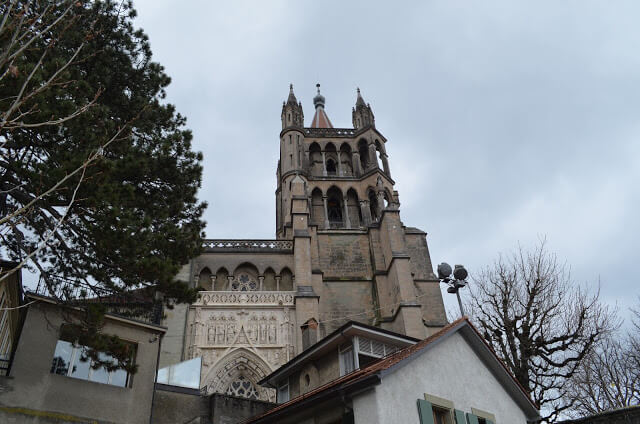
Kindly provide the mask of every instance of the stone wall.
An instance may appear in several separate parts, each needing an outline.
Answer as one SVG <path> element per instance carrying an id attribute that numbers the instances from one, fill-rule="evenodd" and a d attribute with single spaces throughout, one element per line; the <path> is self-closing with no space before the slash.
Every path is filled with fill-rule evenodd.
<path id="1" fill-rule="evenodd" d="M 153 412 L 153 424 L 174 424 L 178 423 L 199 424 L 232 424 L 241 423 L 247 419 L 262 413 L 276 405 L 272 403 L 259 401 L 219 394 L 207 395 L 202 395 L 196 390 L 158 384 L 156 389 Z"/>
<path id="2" fill-rule="evenodd" d="M 365 277 L 370 278 L 372 272 L 371 257 L 369 247 L 369 237 L 365 234 L 337 234 L 317 234 L 318 243 L 319 265 L 326 279 L 352 277 Z"/>
<path id="3" fill-rule="evenodd" d="M 2 380 L 0 391 L 0 410 L 5 417 L 0 416 L 0 422 L 77 422 L 139 424 L 148 423 L 149 419 L 158 352 L 158 340 L 164 329 L 109 316 L 105 321 L 104 333 L 116 335 L 137 345 L 135 362 L 139 367 L 129 387 L 120 387 L 50 373 L 61 325 L 72 316 L 69 309 L 63 317 L 60 307 L 40 300 L 28 308 L 9 377 Z"/>
<path id="4" fill-rule="evenodd" d="M 373 298 L 373 286 L 371 281 L 323 281 L 323 291 L 320 301 L 320 310 L 321 336 L 325 336 L 344 324 L 349 321 L 354 321 L 371 324 L 375 316 Z"/>
<path id="5" fill-rule="evenodd" d="M 411 269 L 414 276 L 414 280 L 434 280 L 436 277 L 433 272 L 433 267 L 431 261 L 426 239 L 426 234 L 423 232 L 414 228 L 407 228 L 405 231 L 405 239 L 407 248 L 407 252 L 411 258 Z"/>

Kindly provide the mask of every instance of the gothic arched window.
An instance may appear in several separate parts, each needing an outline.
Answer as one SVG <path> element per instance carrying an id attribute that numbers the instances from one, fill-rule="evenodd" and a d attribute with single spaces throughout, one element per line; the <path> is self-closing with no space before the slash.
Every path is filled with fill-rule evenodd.
<path id="1" fill-rule="evenodd" d="M 337 188 L 333 187 L 328 190 L 327 195 L 327 210 L 328 220 L 331 228 L 341 228 L 343 225 L 343 215 L 342 194 Z"/>
<path id="2" fill-rule="evenodd" d="M 368 194 L 371 217 L 372 221 L 377 221 L 379 216 L 378 205 L 377 198 L 375 193 L 372 189 Z"/>
<path id="3" fill-rule="evenodd" d="M 330 160 L 327 160 L 326 165 L 327 174 L 330 175 L 336 175 L 336 164 L 332 159 L 328 159 Z"/>
<path id="4" fill-rule="evenodd" d="M 241 397 L 258 400 L 259 396 L 257 391 L 253 383 L 243 375 L 240 375 L 234 380 L 230 383 L 227 389 L 226 394 L 234 396 Z"/>

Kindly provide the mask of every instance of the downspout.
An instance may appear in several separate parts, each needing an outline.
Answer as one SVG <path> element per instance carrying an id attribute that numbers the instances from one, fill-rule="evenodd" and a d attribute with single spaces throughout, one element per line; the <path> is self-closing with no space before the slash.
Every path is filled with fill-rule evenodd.
<path id="1" fill-rule="evenodd" d="M 155 395 L 157 384 L 158 372 L 159 366 L 159 362 L 161 350 L 161 346 L 162 336 L 157 334 L 158 347 L 157 352 L 157 356 L 155 368 L 154 387 L 153 385 L 152 397 L 151 408 L 150 413 L 149 424 L 153 424 L 153 414 L 155 399 Z"/>
<path id="2" fill-rule="evenodd" d="M 189 306 L 186 307 L 185 314 L 185 319 L 183 331 L 182 336 L 183 340 L 182 347 L 181 356 L 180 360 L 183 361 L 185 360 L 185 350 L 187 342 L 188 317 L 189 313 Z M 193 259 L 190 260 L 189 283 L 189 287 L 195 287 L 194 275 L 194 263 Z"/>

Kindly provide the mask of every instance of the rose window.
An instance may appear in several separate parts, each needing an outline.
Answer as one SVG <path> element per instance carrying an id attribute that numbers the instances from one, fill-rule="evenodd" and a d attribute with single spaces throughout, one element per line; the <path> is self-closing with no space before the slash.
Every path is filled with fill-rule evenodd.
<path id="1" fill-rule="evenodd" d="M 245 377 L 246 376 L 240 375 L 236 380 L 232 381 L 227 390 L 226 394 L 234 396 L 247 398 L 252 399 L 259 399 L 259 395 L 252 382 Z"/>
<path id="2" fill-rule="evenodd" d="M 247 274 L 241 274 L 233 280 L 231 287 L 233 291 L 256 291 L 258 288 L 258 283 Z"/>

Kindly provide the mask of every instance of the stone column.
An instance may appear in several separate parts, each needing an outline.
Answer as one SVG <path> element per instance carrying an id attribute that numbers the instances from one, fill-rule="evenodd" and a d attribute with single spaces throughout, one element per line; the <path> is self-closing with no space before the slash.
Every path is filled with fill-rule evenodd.
<path id="1" fill-rule="evenodd" d="M 328 211 L 327 200 L 327 196 L 323 196 L 324 214 L 324 223 L 325 229 L 329 229 L 330 225 L 329 227 Z"/>
<path id="2" fill-rule="evenodd" d="M 338 165 L 338 174 L 339 176 L 343 176 L 343 172 L 341 158 L 340 151 L 337 151 Z"/>
<path id="3" fill-rule="evenodd" d="M 383 210 L 385 210 L 384 192 L 383 191 L 379 191 L 377 194 L 378 210 L 380 211 L 380 215 L 381 215 Z"/>
<path id="4" fill-rule="evenodd" d="M 214 274 L 210 276 L 211 282 L 211 291 L 214 291 L 215 289 L 215 284 L 217 276 Z"/>
<path id="5" fill-rule="evenodd" d="M 347 200 L 347 196 L 343 194 L 344 215 L 344 218 L 345 228 L 349 229 L 351 228 L 351 224 L 350 220 L 349 215 Z"/>
<path id="6" fill-rule="evenodd" d="M 277 276 L 275 277 L 276 283 L 276 291 L 280 291 L 280 284 L 281 276 Z"/>
<path id="7" fill-rule="evenodd" d="M 228 284 L 227 289 L 228 291 L 232 290 L 232 283 L 235 277 L 231 275 L 227 277 L 228 279 Z"/>
<path id="8" fill-rule="evenodd" d="M 303 147 L 304 155 L 304 164 L 303 164 L 305 168 L 309 168 L 311 167 L 309 150 L 304 148 Z"/>
<path id="9" fill-rule="evenodd" d="M 369 150 L 370 162 L 369 167 L 373 168 L 377 168 L 378 166 L 378 162 L 377 157 L 376 150 L 375 146 L 373 142 L 370 142 L 368 146 L 369 147 L 368 152 Z"/>
<path id="10" fill-rule="evenodd" d="M 371 212 L 369 206 L 369 201 L 367 200 L 361 200 L 360 203 L 361 214 L 362 216 L 364 226 L 366 226 L 370 224 L 372 220 L 371 217 Z"/>
<path id="11" fill-rule="evenodd" d="M 387 175 L 387 176 L 391 177 L 388 161 L 388 156 L 384 153 L 381 152 L 381 156 L 383 164 L 384 171 Z"/>
<path id="12" fill-rule="evenodd" d="M 352 153 L 352 163 L 354 175 L 358 177 L 362 174 L 361 164 L 359 152 L 357 150 Z"/>
<path id="13" fill-rule="evenodd" d="M 321 152 L 323 164 L 323 176 L 327 176 L 326 162 L 325 153 L 324 151 Z"/>
<path id="14" fill-rule="evenodd" d="M 259 290 L 262 291 L 263 291 L 264 276 L 258 276 L 259 284 Z"/>

